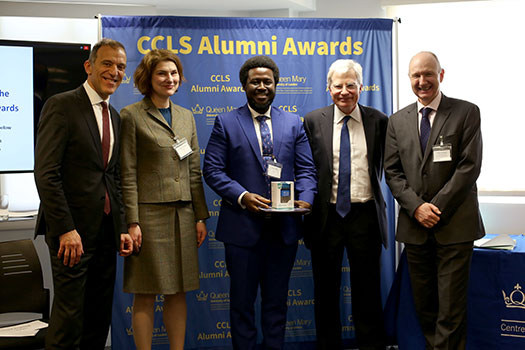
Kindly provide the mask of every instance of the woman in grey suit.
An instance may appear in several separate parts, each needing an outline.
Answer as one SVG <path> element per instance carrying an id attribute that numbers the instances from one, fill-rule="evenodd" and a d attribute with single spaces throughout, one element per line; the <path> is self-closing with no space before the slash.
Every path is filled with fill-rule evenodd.
<path id="1" fill-rule="evenodd" d="M 126 107 L 121 111 L 122 125 L 121 148 L 122 186 L 128 229 L 134 243 L 134 249 L 139 253 L 126 259 L 124 267 L 124 291 L 134 295 L 132 322 L 135 343 L 138 350 L 151 349 L 154 314 L 154 305 L 157 293 L 164 295 L 163 319 L 172 349 L 183 349 L 186 323 L 186 307 L 185 292 L 199 288 L 197 248 L 204 242 L 207 232 L 204 220 L 209 216 L 204 196 L 200 167 L 200 156 L 195 123 L 192 113 L 188 110 L 172 103 L 169 98 L 177 92 L 180 82 L 184 79 L 182 66 L 178 56 L 167 50 L 153 50 L 145 55 L 134 74 L 135 87 L 145 96 L 141 101 Z"/>

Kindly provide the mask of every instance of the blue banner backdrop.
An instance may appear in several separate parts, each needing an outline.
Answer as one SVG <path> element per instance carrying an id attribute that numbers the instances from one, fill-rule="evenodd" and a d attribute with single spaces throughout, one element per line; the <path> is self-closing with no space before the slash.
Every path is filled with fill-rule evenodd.
<path id="1" fill-rule="evenodd" d="M 102 17 L 103 36 L 118 40 L 126 46 L 128 60 L 127 73 L 122 85 L 111 98 L 111 103 L 118 109 L 140 100 L 143 96 L 133 87 L 132 74 L 145 53 L 154 48 L 170 49 L 181 58 L 187 82 L 182 84 L 172 101 L 193 111 L 196 121 L 202 157 L 217 114 L 237 108 L 247 102 L 238 78 L 239 68 L 246 59 L 255 55 L 268 55 L 278 63 L 281 75 L 274 106 L 303 116 L 308 112 L 332 103 L 326 87 L 326 74 L 330 64 L 338 58 L 353 58 L 364 67 L 363 93 L 359 102 L 379 109 L 389 116 L 392 112 L 392 19 L 287 19 L 250 18 L 161 17 Z M 206 194 L 211 217 L 206 224 L 209 230 L 208 239 L 199 251 L 201 289 L 187 294 L 188 308 L 188 322 L 185 349 L 226 348 L 231 347 L 229 319 L 229 282 L 222 243 L 215 240 L 214 235 L 221 199 L 207 187 Z M 309 251 L 301 245 L 298 252 L 289 287 L 289 306 L 286 334 L 287 343 L 310 342 L 315 340 L 313 284 Z M 119 259 L 119 274 L 115 291 L 112 330 L 112 349 L 132 349 L 133 345 L 131 321 L 132 295 L 122 293 L 122 260 Z M 341 297 L 343 336 L 350 344 L 355 335 L 351 314 L 351 290 L 347 273 L 343 273 Z M 394 278 L 393 219 L 390 225 L 390 249 L 383 252 L 383 294 L 385 299 Z M 153 341 L 155 349 L 169 349 L 166 331 L 158 311 L 155 325 Z M 393 218 L 393 199 L 388 195 L 389 217 Z M 155 309 L 161 312 L 163 296 L 159 294 Z M 341 271 L 349 272 L 346 259 Z"/>

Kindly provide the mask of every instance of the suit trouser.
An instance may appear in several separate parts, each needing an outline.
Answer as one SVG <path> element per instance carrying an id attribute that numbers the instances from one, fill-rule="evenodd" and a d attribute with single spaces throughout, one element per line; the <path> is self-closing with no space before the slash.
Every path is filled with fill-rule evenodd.
<path id="1" fill-rule="evenodd" d="M 337 350 L 342 348 L 340 304 L 341 271 L 344 249 L 346 249 L 350 267 L 350 277 L 352 300 L 352 315 L 355 328 L 356 338 L 359 349 L 384 349 L 385 343 L 384 321 L 380 288 L 380 267 L 381 241 L 374 202 L 370 201 L 366 203 L 352 203 L 351 211 L 345 218 L 341 218 L 335 211 L 335 205 L 330 205 L 326 229 L 321 234 L 320 239 L 313 244 L 311 250 L 314 279 L 315 315 L 318 349 Z"/>
<path id="2" fill-rule="evenodd" d="M 225 253 L 227 268 L 230 275 L 230 319 L 233 350 L 252 350 L 256 348 L 257 331 L 255 321 L 255 310 L 254 306 L 258 290 L 260 286 L 261 300 L 261 327 L 263 335 L 262 349 L 282 349 L 284 342 L 289 278 L 293 267 L 298 246 L 297 242 L 290 245 L 284 245 L 279 229 L 274 230 L 266 229 L 261 238 L 254 247 L 242 247 L 230 244 L 225 244 Z M 243 234 L 241 229 L 238 234 Z"/>
<path id="3" fill-rule="evenodd" d="M 64 349 L 71 350 L 103 350 L 105 346 L 111 320 L 111 316 L 116 266 L 115 236 L 110 216 L 105 217 L 94 247 L 87 251 L 84 247 L 84 254 L 78 264 L 72 267 L 62 265 L 64 260 L 57 257 L 57 249 L 49 247 L 54 287 L 54 297 L 49 326 L 46 336 L 46 350 Z"/>
<path id="4" fill-rule="evenodd" d="M 406 248 L 408 265 L 413 293 L 416 311 L 426 342 L 426 349 L 431 350 L 437 349 L 460 350 L 466 348 L 467 321 L 467 299 L 470 267 L 473 250 L 473 242 L 447 245 L 442 245 L 437 242 L 433 234 L 429 234 L 426 242 L 421 245 L 405 244 Z"/>

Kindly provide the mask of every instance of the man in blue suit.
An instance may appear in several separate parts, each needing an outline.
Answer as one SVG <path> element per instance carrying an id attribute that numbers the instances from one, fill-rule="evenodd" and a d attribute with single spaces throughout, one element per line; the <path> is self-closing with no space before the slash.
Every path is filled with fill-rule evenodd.
<path id="1" fill-rule="evenodd" d="M 240 69 L 240 81 L 246 93 L 248 103 L 238 109 L 218 116 L 206 149 L 203 172 L 206 183 L 223 198 L 215 237 L 224 243 L 227 268 L 230 275 L 230 319 L 233 349 L 252 350 L 256 345 L 257 332 L 255 324 L 254 306 L 259 286 L 261 291 L 261 324 L 264 349 L 282 349 L 284 341 L 289 277 L 294 263 L 298 242 L 301 237 L 301 217 L 293 214 L 266 214 L 260 209 L 268 209 L 270 202 L 269 181 L 295 181 L 296 207 L 310 208 L 316 191 L 316 176 L 310 148 L 300 117 L 271 106 L 279 78 L 279 69 L 273 60 L 265 56 L 256 56 L 247 60 Z M 276 176 L 280 171 L 280 176 L 270 177 L 269 173 Z"/>

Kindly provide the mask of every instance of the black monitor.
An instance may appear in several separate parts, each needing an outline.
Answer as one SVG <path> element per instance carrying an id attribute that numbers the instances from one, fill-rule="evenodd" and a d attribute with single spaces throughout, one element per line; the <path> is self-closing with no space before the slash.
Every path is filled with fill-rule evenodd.
<path id="1" fill-rule="evenodd" d="M 32 172 L 34 164 L 34 143 L 36 136 L 36 130 L 41 110 L 46 100 L 54 94 L 76 88 L 86 80 L 86 75 L 83 64 L 88 58 L 91 48 L 91 44 L 79 44 L 67 43 L 0 40 L 0 173 L 9 173 Z"/>

